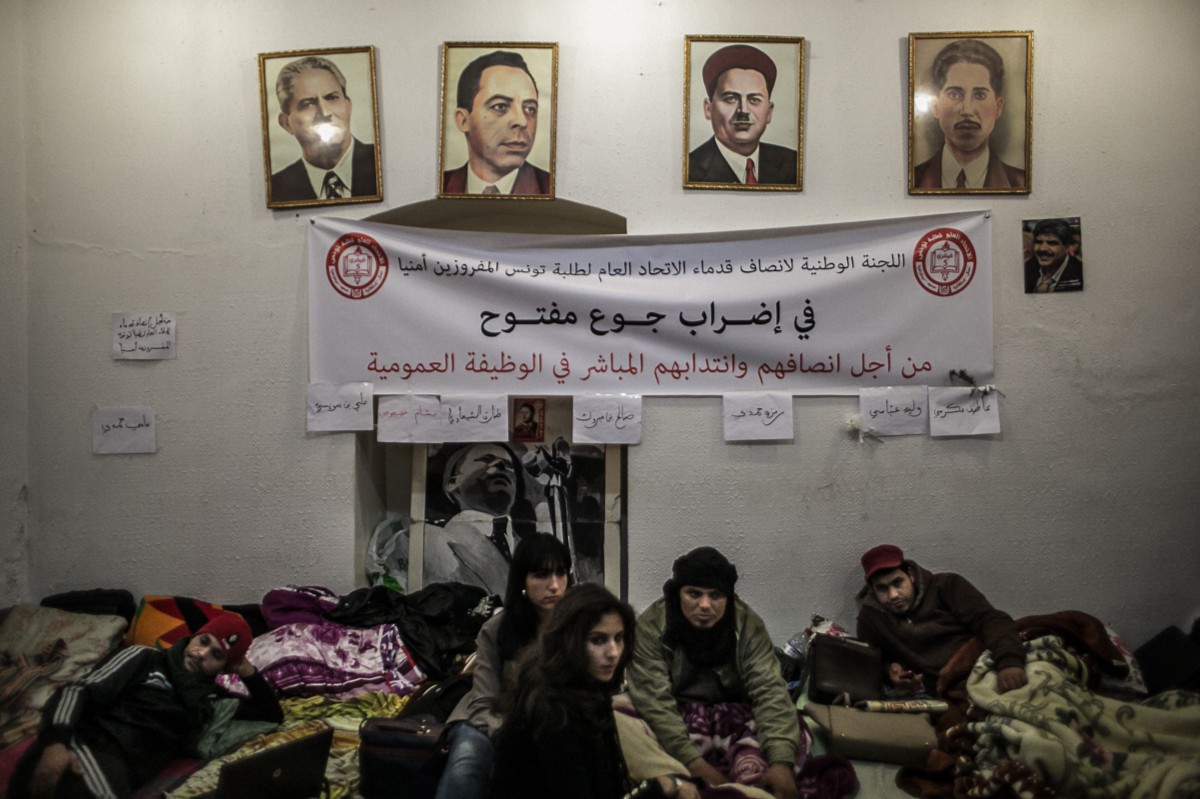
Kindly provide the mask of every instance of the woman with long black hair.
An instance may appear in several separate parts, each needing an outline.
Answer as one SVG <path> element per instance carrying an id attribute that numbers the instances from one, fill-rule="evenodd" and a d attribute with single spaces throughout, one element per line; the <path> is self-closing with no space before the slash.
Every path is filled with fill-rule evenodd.
<path id="1" fill-rule="evenodd" d="M 533 643 L 567 590 L 572 563 L 569 549 L 552 535 L 533 533 L 522 537 L 514 553 L 508 576 L 503 609 L 482 626 L 477 638 L 476 659 L 472 688 L 447 719 L 449 756 L 437 789 L 436 799 L 475 799 L 485 796 L 494 754 L 493 740 L 502 720 L 495 706 L 505 686 L 511 684 L 515 674 L 518 657 Z"/>
<path id="2" fill-rule="evenodd" d="M 625 797 L 660 797 L 692 799 L 699 796 L 695 784 L 665 775 L 634 785 L 623 758 L 612 707 L 612 695 L 620 689 L 632 650 L 635 619 L 632 609 L 601 585 L 589 583 L 571 589 L 561 601 L 535 647 L 524 658 L 517 676 L 517 689 L 505 704 L 509 713 L 496 739 L 496 760 L 492 783 L 492 799 L 571 797 L 575 799 L 621 799 Z"/>

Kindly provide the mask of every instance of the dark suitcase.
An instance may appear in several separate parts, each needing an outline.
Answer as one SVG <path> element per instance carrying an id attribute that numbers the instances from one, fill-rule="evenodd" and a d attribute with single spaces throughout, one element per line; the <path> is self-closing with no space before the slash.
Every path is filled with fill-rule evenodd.
<path id="1" fill-rule="evenodd" d="M 811 640 L 808 656 L 810 666 L 808 696 L 810 700 L 824 704 L 853 704 L 860 701 L 880 698 L 882 694 L 882 660 L 880 651 L 866 642 L 852 638 L 819 634 Z"/>
<path id="2" fill-rule="evenodd" d="M 410 799 L 423 799 L 434 796 L 447 753 L 445 727 L 428 716 L 414 716 L 406 718 L 368 718 L 360 726 L 359 766 L 360 776 L 359 792 L 364 799 L 389 799 L 400 796 Z"/>

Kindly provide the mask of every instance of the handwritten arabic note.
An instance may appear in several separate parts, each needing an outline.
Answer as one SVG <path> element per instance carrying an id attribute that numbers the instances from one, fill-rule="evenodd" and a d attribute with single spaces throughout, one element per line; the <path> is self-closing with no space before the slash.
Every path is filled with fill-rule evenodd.
<path id="1" fill-rule="evenodd" d="M 94 454 L 116 454 L 155 453 L 156 449 L 155 415 L 153 409 L 148 406 L 107 406 L 96 408 L 93 413 L 92 428 L 92 450 Z"/>
<path id="2" fill-rule="evenodd" d="M 450 442 L 508 441 L 508 402 L 506 394 L 492 395 L 441 396 L 441 441 Z"/>
<path id="3" fill-rule="evenodd" d="M 984 393 L 978 389 L 963 387 L 929 387 L 930 415 L 930 436 L 958 436 L 998 434 L 1000 430 L 998 403 L 998 394 L 994 392 Z"/>
<path id="4" fill-rule="evenodd" d="M 777 392 L 740 392 L 723 395 L 724 439 L 728 441 L 751 440 L 791 440 L 794 436 L 793 401 L 791 393 Z"/>
<path id="5" fill-rule="evenodd" d="M 112 334 L 112 358 L 117 359 L 151 360 L 176 358 L 176 322 L 174 313 L 156 312 L 138 312 L 134 313 L 115 313 L 111 314 Z"/>
<path id="6" fill-rule="evenodd" d="M 307 430 L 314 432 L 371 430 L 374 426 L 373 401 L 373 385 L 366 382 L 356 382 L 337 385 L 322 383 L 309 384 L 307 391 Z"/>
<path id="7" fill-rule="evenodd" d="M 377 441 L 382 442 L 411 443 L 434 443 L 442 441 L 441 402 L 437 395 L 393 395 L 380 398 L 377 421 Z"/>
<path id="8" fill-rule="evenodd" d="M 617 393 L 613 394 L 586 394 L 575 396 L 573 400 L 573 439 L 576 443 L 615 444 L 639 444 L 642 438 L 642 395 Z"/>
<path id="9" fill-rule="evenodd" d="M 878 436 L 915 435 L 924 435 L 929 433 L 929 405 L 928 388 L 924 386 L 906 386 L 902 387 L 886 387 L 861 389 L 859 395 L 860 418 L 864 429 Z"/>

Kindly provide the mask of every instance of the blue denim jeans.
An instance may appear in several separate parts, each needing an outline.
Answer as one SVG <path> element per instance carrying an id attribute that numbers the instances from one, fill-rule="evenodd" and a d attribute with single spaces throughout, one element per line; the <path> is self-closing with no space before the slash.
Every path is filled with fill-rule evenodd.
<path id="1" fill-rule="evenodd" d="M 448 733 L 449 752 L 447 761 L 437 788 L 435 799 L 481 799 L 486 796 L 495 750 L 490 738 L 466 721 L 453 724 Z"/>

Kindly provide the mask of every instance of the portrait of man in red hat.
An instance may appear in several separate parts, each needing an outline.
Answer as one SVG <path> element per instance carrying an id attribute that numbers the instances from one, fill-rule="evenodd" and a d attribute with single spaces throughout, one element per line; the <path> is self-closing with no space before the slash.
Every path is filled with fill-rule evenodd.
<path id="1" fill-rule="evenodd" d="M 804 43 L 802 38 L 757 37 L 735 40 L 688 36 L 687 45 L 686 133 L 684 187 L 693 188 L 799 190 L 802 184 L 800 147 L 801 93 Z"/>

